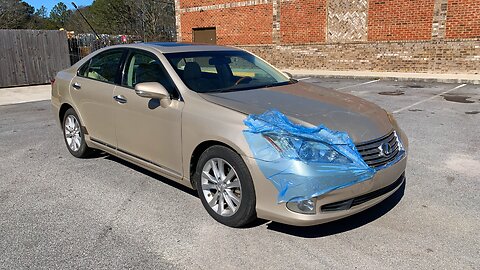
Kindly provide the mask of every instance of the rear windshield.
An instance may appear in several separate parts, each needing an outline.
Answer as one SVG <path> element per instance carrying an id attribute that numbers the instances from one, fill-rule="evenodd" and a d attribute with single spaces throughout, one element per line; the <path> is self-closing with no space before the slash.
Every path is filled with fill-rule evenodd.
<path id="1" fill-rule="evenodd" d="M 164 55 L 168 60 L 179 76 L 183 81 L 191 90 L 202 93 L 209 92 L 237 91 L 242 90 L 276 86 L 289 84 L 294 82 L 254 55 L 241 51 L 203 51 L 199 52 L 168 53 Z"/>

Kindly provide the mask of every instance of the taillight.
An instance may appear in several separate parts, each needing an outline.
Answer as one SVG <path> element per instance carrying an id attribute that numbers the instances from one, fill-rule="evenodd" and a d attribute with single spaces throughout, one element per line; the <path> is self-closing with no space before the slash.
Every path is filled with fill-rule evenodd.
<path id="1" fill-rule="evenodd" d="M 50 80 L 51 84 L 53 85 L 55 82 L 55 78 L 54 78 Z"/>

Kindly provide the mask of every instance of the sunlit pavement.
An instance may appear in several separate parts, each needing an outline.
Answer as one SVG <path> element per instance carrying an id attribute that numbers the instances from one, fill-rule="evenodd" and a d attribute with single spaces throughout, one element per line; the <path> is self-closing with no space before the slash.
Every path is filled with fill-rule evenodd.
<path id="1" fill-rule="evenodd" d="M 410 139 L 410 148 L 406 186 L 384 202 L 367 211 L 337 222 L 305 228 L 260 221 L 246 229 L 232 229 L 219 224 L 209 217 L 194 192 L 114 157 L 103 155 L 89 159 L 77 159 L 71 156 L 64 145 L 60 129 L 55 125 L 49 101 L 0 106 L 0 269 L 32 268 L 37 269 L 96 268 L 219 269 L 477 269 L 480 264 L 480 214 L 480 129 L 480 86 L 453 84 L 309 78 L 305 81 L 337 89 L 372 101 L 393 113 Z"/>

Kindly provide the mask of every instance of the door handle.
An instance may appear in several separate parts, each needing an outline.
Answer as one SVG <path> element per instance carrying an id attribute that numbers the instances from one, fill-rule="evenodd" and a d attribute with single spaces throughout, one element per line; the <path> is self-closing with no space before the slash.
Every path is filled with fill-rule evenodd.
<path id="1" fill-rule="evenodd" d="M 73 83 L 72 86 L 73 88 L 78 90 L 79 89 L 81 88 L 81 84 L 77 82 Z"/>
<path id="2" fill-rule="evenodd" d="M 124 96 L 120 95 L 116 95 L 118 96 L 114 96 L 113 99 L 117 101 L 118 103 L 123 104 L 127 103 L 127 99 Z"/>

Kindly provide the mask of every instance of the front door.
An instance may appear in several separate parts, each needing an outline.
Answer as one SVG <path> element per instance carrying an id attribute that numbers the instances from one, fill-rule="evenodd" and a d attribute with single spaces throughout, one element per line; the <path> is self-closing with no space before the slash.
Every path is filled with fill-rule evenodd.
<path id="1" fill-rule="evenodd" d="M 78 113 L 92 140 L 107 144 L 114 146 L 116 143 L 115 132 L 115 128 L 113 120 L 114 111 L 116 104 L 112 98 L 116 80 L 118 80 L 118 70 L 123 55 L 126 50 L 120 50 L 109 50 L 101 53 L 95 56 L 81 67 L 77 75 L 73 79 L 70 88 L 70 92 L 78 108 Z"/>
<path id="2" fill-rule="evenodd" d="M 181 115 L 184 103 L 178 99 L 179 95 L 176 91 L 173 83 L 158 58 L 151 53 L 139 50 L 132 50 L 125 64 L 124 73 L 122 84 L 114 89 L 114 96 L 120 98 L 115 111 L 115 120 L 118 151 L 125 153 L 145 161 L 152 163 L 171 174 L 181 176 L 182 169 L 181 144 Z M 136 94 L 134 89 L 135 85 L 142 82 L 159 82 L 171 93 L 172 99 L 171 105 L 165 108 L 160 106 L 159 100 L 140 97 Z"/>

